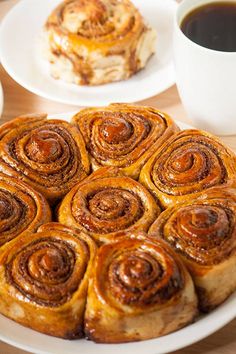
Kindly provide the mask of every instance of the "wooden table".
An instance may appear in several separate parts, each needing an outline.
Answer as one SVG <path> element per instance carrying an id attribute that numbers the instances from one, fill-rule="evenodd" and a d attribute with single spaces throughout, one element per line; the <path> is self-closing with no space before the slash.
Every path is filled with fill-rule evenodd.
<path id="1" fill-rule="evenodd" d="M 36 112 L 46 112 L 50 114 L 76 110 L 78 107 L 55 103 L 39 97 L 29 92 L 20 86 L 12 79 L 8 75 L 0 65 L 0 76 L 3 87 L 5 99 L 4 106 L 4 110 L 0 122 L 1 123 L 5 122 L 20 114 Z M 236 319 L 229 324 L 214 334 L 203 340 L 191 346 L 173 353 L 174 354 L 232 354 L 236 354 Z M 175 119 L 191 124 L 191 122 L 187 117 L 179 98 L 175 85 L 163 93 L 139 103 L 152 105 L 170 114 Z M 15 348 L 0 341 L 0 354 L 23 354 L 27 352 Z M 15 4 L 18 0 L 0 1 L 0 20 L 10 7 Z M 236 152 L 236 136 L 232 136 L 230 137 L 223 137 L 222 140 Z"/>

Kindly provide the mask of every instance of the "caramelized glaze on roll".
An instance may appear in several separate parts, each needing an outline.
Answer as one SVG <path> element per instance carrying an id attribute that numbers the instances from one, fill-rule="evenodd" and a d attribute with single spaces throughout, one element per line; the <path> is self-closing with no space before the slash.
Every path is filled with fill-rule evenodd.
<path id="1" fill-rule="evenodd" d="M 89 287 L 85 318 L 85 332 L 88 338 L 97 342 L 114 343 L 142 340 L 161 336 L 178 329 L 191 322 L 197 313 L 197 300 L 191 278 L 186 269 L 176 254 L 161 240 L 153 241 L 143 234 L 137 233 L 130 235 L 126 233 L 122 238 L 115 242 L 102 246 L 98 251 Z"/>
<path id="2" fill-rule="evenodd" d="M 186 130 L 176 134 L 167 141 L 150 159 L 146 164 L 140 174 L 140 182 L 153 192 L 153 194 L 159 198 L 161 203 L 164 208 L 197 196 L 208 188 L 224 184 L 231 179 L 235 178 L 236 170 L 235 155 L 217 138 L 205 132 L 197 130 Z"/>
<path id="3" fill-rule="evenodd" d="M 0 173 L 0 246 L 13 239 L 24 232 L 24 234 L 36 231 L 41 224 L 51 221 L 51 212 L 48 204 L 45 198 L 40 194 L 24 183 L 12 177 L 10 177 Z"/>
<path id="4" fill-rule="evenodd" d="M 0 171 L 20 179 L 26 182 L 40 192 L 52 203 L 62 197 L 78 182 L 85 178 L 89 172 L 90 166 L 87 153 L 85 147 L 84 141 L 78 129 L 67 122 L 60 120 L 53 119 L 47 120 L 46 115 L 24 116 L 15 119 L 5 124 L 0 127 L 0 150 L 1 154 L 0 159 Z"/>
<path id="5" fill-rule="evenodd" d="M 223 302 L 236 288 L 235 271 L 236 273 L 236 190 L 227 186 L 223 186 L 210 189 L 202 194 L 200 198 L 165 210 L 157 219 L 151 227 L 149 232 L 155 238 L 161 237 L 169 243 L 175 251 L 179 253 L 193 277 L 199 295 L 200 307 L 203 311 L 208 311 Z"/>
<path id="6" fill-rule="evenodd" d="M 150 56 L 154 53 L 155 49 L 156 32 L 144 23 L 142 16 L 139 12 L 129 0 L 68 0 L 62 2 L 51 14 L 48 19 L 45 26 L 45 53 L 51 64 L 51 74 L 56 78 L 82 85 L 96 85 L 126 79 L 141 69 L 145 66 Z"/>
<path id="7" fill-rule="evenodd" d="M 130 178 L 126 177 L 120 175 L 116 177 L 113 176 L 120 173 L 117 169 L 104 168 L 97 171 L 81 183 L 75 186 L 64 198 L 59 208 L 58 215 L 59 221 L 65 225 L 72 226 L 86 232 L 95 239 L 98 243 L 107 242 L 120 236 L 125 229 L 131 231 L 138 230 L 147 231 L 149 227 L 160 213 L 160 209 L 151 194 L 139 183 Z"/>
<path id="8" fill-rule="evenodd" d="M 0 312 L 19 323 L 36 330 L 51 335 L 70 339 L 82 337 L 83 333 L 83 317 L 87 293 L 87 287 L 96 249 L 95 244 L 90 237 L 85 234 L 56 223 L 49 223 L 40 227 L 37 233 L 33 233 L 16 239 L 11 243 L 4 246 L 0 259 Z"/>
<path id="9" fill-rule="evenodd" d="M 170 117 L 154 108 L 145 106 L 137 106 L 125 104 L 112 104 L 106 107 L 84 109 L 73 117 L 72 122 L 77 124 L 85 140 L 90 155 L 93 171 L 103 166 L 113 166 L 121 168 L 124 173 L 136 179 L 138 178 L 141 168 L 145 163 L 162 144 L 172 135 L 179 130 Z"/>

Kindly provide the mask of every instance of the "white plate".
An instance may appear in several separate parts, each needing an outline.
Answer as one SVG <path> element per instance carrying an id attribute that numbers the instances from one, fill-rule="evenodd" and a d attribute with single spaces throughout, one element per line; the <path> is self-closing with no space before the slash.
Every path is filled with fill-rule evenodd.
<path id="1" fill-rule="evenodd" d="M 0 83 L 0 118 L 2 113 L 4 100 L 3 96 L 3 92 L 1 82 Z"/>
<path id="2" fill-rule="evenodd" d="M 156 53 L 150 60 L 145 69 L 138 73 L 128 80 L 94 87 L 87 87 L 64 83 L 50 77 L 48 63 L 43 60 L 39 48 L 39 40 L 41 31 L 47 17 L 52 10 L 61 0 L 21 0 L 7 15 L 1 24 L 0 41 L 0 55 L 2 64 L 8 73 L 21 85 L 30 91 L 43 97 L 56 101 L 68 104 L 85 106 L 98 105 L 103 105 L 113 102 L 133 102 L 145 99 L 155 95 L 165 90 L 174 84 L 174 72 L 172 60 L 172 25 L 173 15 L 177 6 L 175 0 L 132 0 L 134 4 L 138 7 L 145 18 L 157 31 L 158 36 Z"/>
<path id="3" fill-rule="evenodd" d="M 182 329 L 168 335 L 155 339 L 125 344 L 97 344 L 83 339 L 70 341 L 48 336 L 24 327 L 0 315 L 0 340 L 22 349 L 38 354 L 73 354 L 77 353 L 86 354 L 129 354 L 133 353 L 138 354 L 161 354 L 174 351 L 196 342 L 210 335 L 225 325 L 236 317 L 236 292 L 229 299 L 216 309 L 209 314 L 201 317 L 193 324 L 189 325 Z M 52 115 L 51 118 L 56 118 L 68 120 L 75 114 L 73 113 L 66 113 L 58 115 Z M 193 128 L 188 125 L 177 121 L 177 123 L 181 129 L 186 129 Z"/>

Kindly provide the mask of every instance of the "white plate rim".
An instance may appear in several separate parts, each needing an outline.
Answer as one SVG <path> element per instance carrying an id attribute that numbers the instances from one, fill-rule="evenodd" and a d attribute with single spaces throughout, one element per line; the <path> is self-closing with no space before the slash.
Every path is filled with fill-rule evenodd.
<path id="1" fill-rule="evenodd" d="M 50 94 L 46 93 L 41 89 L 36 86 L 32 85 L 23 79 L 15 69 L 8 62 L 7 58 L 5 58 L 4 51 L 1 44 L 1 37 L 5 36 L 8 25 L 9 20 L 13 14 L 25 4 L 23 3 L 29 2 L 29 0 L 20 0 L 17 4 L 13 6 L 3 19 L 0 25 L 0 57 L 1 63 L 4 68 L 7 72 L 16 82 L 29 91 L 39 96 L 56 102 L 78 106 L 99 106 L 106 105 L 112 102 L 112 101 L 129 103 L 141 101 L 162 93 L 175 84 L 175 73 L 173 60 L 167 64 L 164 70 L 166 78 L 161 84 L 161 88 L 156 92 L 153 88 L 145 87 L 145 90 L 139 90 L 139 92 L 133 95 L 122 100 L 106 99 L 107 98 L 96 100 L 90 101 L 87 97 L 84 101 L 81 97 L 77 101 L 71 99 L 71 100 L 61 98 L 52 92 Z M 132 77 L 130 79 L 114 83 L 104 85 L 104 86 L 108 87 L 111 85 L 122 84 L 123 86 L 122 90 L 125 90 L 126 86 L 126 82 L 131 81 Z M 173 7 L 172 11 L 176 11 L 177 5 L 176 0 L 168 0 L 169 4 Z M 64 86 L 64 89 L 71 87 L 76 87 L 76 85 L 63 83 L 64 82 L 59 81 L 59 85 Z M 97 86 L 98 90 L 102 89 L 103 85 L 100 86 Z M 52 80 L 52 78 L 48 76 L 48 80 Z M 83 89 L 83 87 L 79 85 L 79 89 Z M 86 91 L 89 87 L 85 87 Z M 158 56 L 158 53 L 154 54 Z M 134 77 L 138 75 L 138 72 Z M 79 90 L 78 93 L 79 96 Z"/>
<path id="2" fill-rule="evenodd" d="M 0 83 L 0 118 L 1 116 L 3 111 L 4 103 L 4 95 L 1 82 Z"/>
<path id="3" fill-rule="evenodd" d="M 70 352 L 66 347 L 64 352 L 58 351 L 60 347 L 67 343 L 78 343 L 78 349 L 80 349 L 79 344 L 82 343 L 87 343 L 91 349 L 82 350 L 83 354 L 130 354 L 135 350 L 135 354 L 162 354 L 181 349 L 197 342 L 207 337 L 226 325 L 228 323 L 236 317 L 236 291 L 221 305 L 209 314 L 201 316 L 196 322 L 168 335 L 154 339 L 137 342 L 117 344 L 98 344 L 82 339 L 75 341 L 69 341 L 45 335 L 20 325 L 0 314 L 0 340 L 23 350 L 37 354 L 70 354 L 74 353 L 74 348 Z M 26 333 L 24 342 L 18 342 L 14 339 L 14 335 L 7 336 L 2 333 L 1 320 L 5 321 L 10 330 L 15 328 Z M 40 344 L 51 340 L 53 346 L 58 343 L 58 348 L 53 351 L 36 347 L 32 344 L 27 344 L 28 340 L 31 336 L 36 336 Z M 47 118 L 62 119 L 68 121 L 79 111 L 71 112 L 57 114 L 50 114 Z M 185 123 L 175 120 L 176 122 L 182 130 L 189 129 L 193 129 L 193 127 Z"/>

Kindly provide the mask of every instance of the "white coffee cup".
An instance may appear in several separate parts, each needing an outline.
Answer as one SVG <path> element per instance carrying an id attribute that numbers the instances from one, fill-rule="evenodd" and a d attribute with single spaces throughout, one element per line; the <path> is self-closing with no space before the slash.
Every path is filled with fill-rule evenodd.
<path id="1" fill-rule="evenodd" d="M 192 41 L 181 31 L 180 26 L 182 21 L 189 12 L 198 7 L 213 2 L 222 2 L 222 0 L 183 0 L 178 6 L 175 18 L 174 31 L 174 54 L 176 73 L 176 80 L 179 93 L 186 111 L 194 126 L 218 135 L 229 135 L 236 134 L 236 52 L 225 52 L 209 49 L 201 46 Z M 231 1 L 235 3 L 235 0 L 224 0 L 227 2 Z"/>

